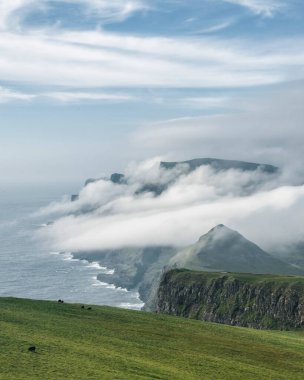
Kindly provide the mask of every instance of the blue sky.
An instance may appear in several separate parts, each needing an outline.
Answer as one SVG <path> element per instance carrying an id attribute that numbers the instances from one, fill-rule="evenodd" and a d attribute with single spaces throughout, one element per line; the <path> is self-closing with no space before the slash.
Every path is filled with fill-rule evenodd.
<path id="1" fill-rule="evenodd" d="M 280 165 L 299 159 L 302 141 L 304 58 L 304 2 L 299 0 L 162 0 L 52 0 L 0 0 L 0 180 L 13 182 L 66 181 L 80 182 L 85 177 L 98 176 L 116 170 L 122 170 L 130 160 L 138 160 L 160 155 L 173 160 L 209 155 L 226 158 L 266 161 Z"/>

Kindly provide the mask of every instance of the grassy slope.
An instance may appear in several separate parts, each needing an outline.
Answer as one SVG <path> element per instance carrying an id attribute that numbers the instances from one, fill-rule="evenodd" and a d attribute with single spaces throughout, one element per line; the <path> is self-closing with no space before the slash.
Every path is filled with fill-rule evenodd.
<path id="1" fill-rule="evenodd" d="M 304 363 L 304 332 L 261 331 L 220 325 L 185 319 L 104 307 L 93 307 L 92 311 L 82 310 L 79 305 L 59 304 L 53 302 L 7 299 L 0 299 L 0 379 L 75 379 L 242 379 L 303 379 Z M 28 353 L 27 348 L 34 343 L 39 351 L 35 354 Z"/>

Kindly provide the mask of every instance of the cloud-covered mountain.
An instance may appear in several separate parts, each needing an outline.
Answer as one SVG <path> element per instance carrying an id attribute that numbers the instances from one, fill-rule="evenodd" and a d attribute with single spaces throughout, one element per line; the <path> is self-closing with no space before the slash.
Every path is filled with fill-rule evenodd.
<path id="1" fill-rule="evenodd" d="M 243 233 L 268 252 L 274 252 L 280 247 L 303 240 L 301 221 L 304 216 L 304 186 L 287 183 L 284 173 L 271 165 L 213 159 L 198 159 L 180 163 L 168 163 L 157 158 L 127 166 L 122 174 L 116 173 L 109 177 L 96 180 L 89 180 L 72 203 L 68 198 L 50 205 L 41 211 L 50 220 L 55 220 L 53 224 L 39 232 L 40 238 L 54 249 L 62 251 L 93 251 L 131 247 L 171 246 L 184 247 L 192 243 L 204 232 L 221 223 L 228 225 Z"/>
<path id="2" fill-rule="evenodd" d="M 159 177 L 151 178 L 150 182 L 145 182 L 140 188 L 136 190 L 136 194 L 147 193 L 152 193 L 157 196 L 166 190 L 182 175 L 186 175 L 202 167 L 207 167 L 216 173 L 223 172 L 231 170 L 235 170 L 243 172 L 258 172 L 262 174 L 278 174 L 279 168 L 273 165 L 256 163 L 233 160 L 228 160 L 212 158 L 197 158 L 192 160 L 171 162 L 161 161 L 159 165 L 159 170 L 167 173 L 167 178 L 160 179 Z M 108 178 L 97 178 L 99 179 L 90 178 L 86 180 L 85 185 L 86 186 L 92 183 L 95 183 L 101 180 L 108 180 L 115 184 L 119 184 L 123 185 L 132 184 L 132 175 L 131 177 L 121 173 L 114 173 Z M 267 176 L 262 179 L 267 179 Z"/>

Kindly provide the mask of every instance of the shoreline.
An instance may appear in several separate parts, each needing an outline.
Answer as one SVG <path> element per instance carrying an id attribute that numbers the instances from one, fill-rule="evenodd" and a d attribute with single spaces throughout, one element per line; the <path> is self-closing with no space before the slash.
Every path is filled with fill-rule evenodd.
<path id="1" fill-rule="evenodd" d="M 90 259 L 88 256 L 84 257 L 80 254 L 71 252 L 71 253 L 60 252 L 60 254 L 67 254 L 70 256 L 65 260 L 69 260 L 78 261 L 88 265 L 86 267 L 94 268 L 101 271 L 94 277 L 95 283 L 91 286 L 99 286 L 103 288 L 110 289 L 127 293 L 131 295 L 134 294 L 135 296 L 134 298 L 135 302 L 125 302 L 121 303 L 120 307 L 128 309 L 137 310 L 142 310 L 145 305 L 144 301 L 140 297 L 138 290 L 124 286 L 122 282 L 115 281 L 116 269 L 109 268 L 103 265 L 101 261 L 94 259 Z"/>

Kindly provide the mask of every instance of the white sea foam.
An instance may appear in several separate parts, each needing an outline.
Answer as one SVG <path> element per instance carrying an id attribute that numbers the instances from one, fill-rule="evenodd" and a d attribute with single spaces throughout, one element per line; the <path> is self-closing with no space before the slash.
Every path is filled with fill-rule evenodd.
<path id="1" fill-rule="evenodd" d="M 103 271 L 107 271 L 109 270 L 105 267 L 103 267 L 97 262 L 93 262 L 89 263 L 86 259 L 85 262 L 87 263 L 87 267 L 92 268 L 98 269 Z"/>
<path id="2" fill-rule="evenodd" d="M 92 286 L 97 287 L 102 287 L 104 288 L 108 286 L 109 284 L 102 282 L 101 282 L 97 280 L 97 282 L 94 282 L 92 285 Z"/>
<path id="3" fill-rule="evenodd" d="M 93 276 L 93 282 L 92 286 L 99 286 L 107 289 L 111 289 L 116 291 L 125 292 L 129 292 L 126 288 L 118 287 L 113 284 L 106 283 L 101 281 L 99 281 L 97 276 Z"/>
<path id="4" fill-rule="evenodd" d="M 118 288 L 113 284 L 107 284 L 105 287 L 108 289 L 117 290 Z"/>
<path id="5" fill-rule="evenodd" d="M 66 253 L 63 253 L 64 259 L 62 260 L 67 261 L 79 261 L 78 259 L 74 259 L 74 255 L 73 257 L 72 253 L 68 252 L 64 252 Z"/>
<path id="6" fill-rule="evenodd" d="M 132 309 L 141 310 L 144 305 L 144 303 L 140 302 L 142 303 L 121 303 L 119 306 L 119 307 L 128 309 Z"/>
<path id="7" fill-rule="evenodd" d="M 116 272 L 115 271 L 114 269 L 110 269 L 106 267 L 101 266 L 98 262 L 90 262 L 87 260 L 80 260 L 86 263 L 88 268 L 92 268 L 97 269 L 103 273 L 103 274 L 107 274 L 112 275 Z"/>

